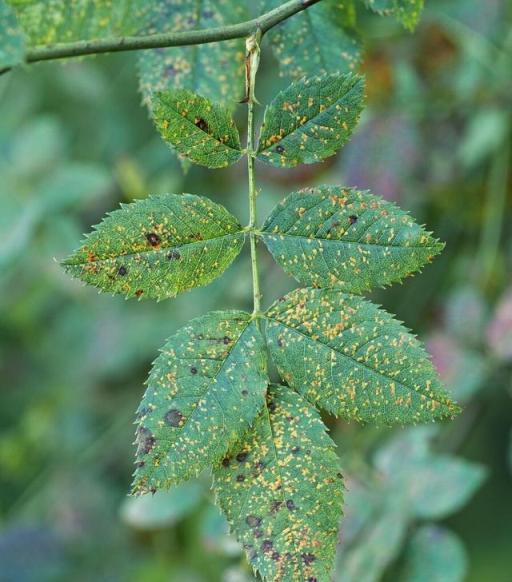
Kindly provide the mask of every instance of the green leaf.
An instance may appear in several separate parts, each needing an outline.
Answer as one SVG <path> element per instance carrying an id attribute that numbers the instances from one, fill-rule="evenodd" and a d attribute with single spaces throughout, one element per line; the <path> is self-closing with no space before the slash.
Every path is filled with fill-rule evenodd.
<path id="1" fill-rule="evenodd" d="M 335 154 L 348 140 L 357 123 L 364 104 L 364 79 L 358 75 L 348 74 L 329 74 L 301 79 L 279 93 L 266 110 L 259 143 L 258 159 L 274 166 L 293 167 L 301 163 L 309 164 L 318 162 Z"/>
<path id="2" fill-rule="evenodd" d="M 255 423 L 253 428 L 215 471 L 214 487 L 218 501 L 232 528 L 248 553 L 252 565 L 265 580 L 278 580 L 288 582 L 314 580 L 329 581 L 337 540 L 338 526 L 342 511 L 343 489 L 333 442 L 329 438 L 318 414 L 306 401 L 288 388 L 275 386 L 270 388 L 269 401 Z"/>
<path id="3" fill-rule="evenodd" d="M 31 46 L 120 36 L 134 34 L 141 31 L 147 21 L 149 7 L 158 0 L 99 0 L 6 0 L 14 10 L 21 26 L 29 38 Z"/>
<path id="4" fill-rule="evenodd" d="M 139 60 L 139 72 L 140 84 L 146 103 L 150 104 L 152 94 L 172 87 L 185 88 L 210 99 L 214 102 L 231 106 L 243 96 L 245 46 L 243 40 L 237 39 L 223 42 L 185 47 L 175 47 L 140 52 Z M 232 0 L 159 0 L 151 9 L 150 26 L 144 31 L 148 34 L 166 33 L 171 31 L 182 32 L 224 26 L 241 22 L 248 18 L 245 3 Z"/>
<path id="5" fill-rule="evenodd" d="M 167 298 L 192 288 L 208 284 L 222 273 L 240 252 L 244 239 L 244 234 L 238 221 L 223 207 L 206 198 L 187 194 L 179 195 L 170 194 L 161 196 L 154 196 L 122 207 L 108 215 L 84 241 L 80 249 L 62 263 L 68 273 L 105 291 L 141 298 Z"/>
<path id="6" fill-rule="evenodd" d="M 341 554 L 337 569 L 338 575 L 335 582 L 379 582 L 385 569 L 398 555 L 407 531 L 407 515 L 399 500 L 387 500 L 387 504 L 383 509 L 380 515 L 377 515 L 359 537 L 350 550 Z"/>
<path id="7" fill-rule="evenodd" d="M 220 462 L 227 451 L 249 428 L 263 405 L 267 385 L 265 344 L 257 326 L 249 314 L 238 311 L 213 312 L 192 321 L 168 340 L 154 364 L 148 382 L 148 387 L 138 411 L 137 446 L 137 465 L 133 488 L 136 494 L 168 487 L 196 475 L 213 464 Z"/>
<path id="8" fill-rule="evenodd" d="M 408 544 L 403 574 L 400 578 L 400 582 L 462 582 L 465 578 L 467 570 L 467 557 L 465 549 L 459 538 L 452 532 L 442 527 L 434 525 L 425 525 L 416 531 Z"/>
<path id="9" fill-rule="evenodd" d="M 440 252 L 444 246 L 421 227 L 406 213 L 393 204 L 367 192 L 335 186 L 322 186 L 293 193 L 278 205 L 264 224 L 262 237 L 274 258 L 288 273 L 304 284 L 319 287 L 338 287 L 349 292 L 358 293 L 395 282 L 418 270 Z"/>
<path id="10" fill-rule="evenodd" d="M 188 515 L 199 505 L 203 495 L 203 486 L 197 482 L 189 482 L 174 487 L 168 491 L 158 491 L 154 494 L 135 497 L 129 497 L 124 500 L 120 511 L 123 522 L 132 527 L 139 530 L 154 530 L 169 527 L 178 522 Z"/>
<path id="11" fill-rule="evenodd" d="M 395 438 L 383 449 L 378 452 L 376 463 L 380 475 L 389 481 L 389 495 L 404 497 L 408 513 L 420 519 L 443 519 L 458 511 L 467 504 L 485 480 L 487 472 L 484 466 L 449 455 L 440 455 L 432 452 L 430 442 L 435 433 L 425 427 L 416 427 Z"/>
<path id="12" fill-rule="evenodd" d="M 267 313 L 267 337 L 271 354 L 283 379 L 312 403 L 336 415 L 351 419 L 389 424 L 417 422 L 453 416 L 458 410 L 443 388 L 429 358 L 420 343 L 392 316 L 372 303 L 357 296 L 345 294 L 338 290 L 298 289 L 276 302 Z"/>
<path id="13" fill-rule="evenodd" d="M 25 37 L 20 29 L 14 12 L 11 7 L 6 4 L 4 0 L 0 0 L 0 69 L 17 65 L 23 62 L 25 53 Z"/>
<path id="14" fill-rule="evenodd" d="M 329 73 L 352 70 L 359 64 L 361 57 L 360 43 L 352 29 L 353 6 L 346 2 L 341 3 L 337 0 L 325 0 L 319 4 L 308 8 L 268 32 L 274 53 L 279 64 L 281 75 L 295 78 L 322 73 Z M 262 0 L 262 7 L 266 12 L 283 4 L 280 0 Z"/>
<path id="15" fill-rule="evenodd" d="M 377 13 L 383 15 L 392 15 L 408 29 L 413 30 L 418 23 L 423 9 L 424 0 L 365 0 L 367 6 Z"/>
<path id="16" fill-rule="evenodd" d="M 176 149 L 179 153 L 197 164 L 212 168 L 220 168 L 235 163 L 241 156 L 241 148 L 238 130 L 229 112 L 223 107 L 213 104 L 207 99 L 187 90 L 175 89 L 155 94 L 153 116 L 156 125 L 164 140 Z"/>

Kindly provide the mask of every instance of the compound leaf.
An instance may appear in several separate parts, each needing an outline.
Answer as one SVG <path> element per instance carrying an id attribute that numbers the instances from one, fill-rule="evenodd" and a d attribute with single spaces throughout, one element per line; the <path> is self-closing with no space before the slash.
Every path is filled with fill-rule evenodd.
<path id="1" fill-rule="evenodd" d="M 209 466 L 220 461 L 229 449 L 249 428 L 263 405 L 267 386 L 265 344 L 256 324 L 247 313 L 237 311 L 213 312 L 192 321 L 168 340 L 154 364 L 148 382 L 148 387 L 138 411 L 137 446 L 137 465 L 133 488 L 135 494 L 168 487 L 196 475 Z"/>
<path id="2" fill-rule="evenodd" d="M 244 65 L 245 46 L 243 40 L 237 39 L 222 42 L 184 47 L 174 47 L 140 52 L 139 61 L 139 74 L 140 86 L 146 103 L 151 107 L 151 97 L 154 93 L 173 87 L 184 88 L 209 98 L 215 102 L 232 106 L 243 95 Z M 248 19 L 245 3 L 234 0 L 161 0 L 152 4 L 149 18 L 150 24 L 144 31 L 148 34 L 188 31 L 219 27 L 237 23 Z"/>
<path id="3" fill-rule="evenodd" d="M 346 291 L 356 293 L 395 282 L 418 270 L 443 249 L 444 245 L 432 237 L 406 213 L 393 204 L 367 192 L 333 186 L 322 186 L 293 193 L 278 205 L 264 224 L 262 237 L 274 258 L 288 273 L 304 284 L 319 287 L 338 287 Z"/>
<path id="4" fill-rule="evenodd" d="M 287 387 L 270 387 L 269 401 L 259 416 L 252 429 L 215 470 L 214 487 L 218 501 L 232 528 L 248 553 L 252 565 L 265 580 L 288 582 L 314 580 L 329 581 L 337 540 L 337 532 L 342 511 L 343 488 L 333 443 L 327 435 L 319 415 L 309 403 Z"/>
<path id="5" fill-rule="evenodd" d="M 407 547 L 403 573 L 400 577 L 400 582 L 461 582 L 466 578 L 467 564 L 467 557 L 465 548 L 458 536 L 445 528 L 429 524 L 418 529 L 413 535 Z"/>
<path id="6" fill-rule="evenodd" d="M 408 29 L 413 30 L 416 26 L 420 18 L 424 3 L 424 0 L 365 0 L 367 6 L 375 12 L 382 15 L 392 15 Z"/>
<path id="7" fill-rule="evenodd" d="M 20 29 L 14 12 L 10 6 L 6 4 L 4 0 L 0 0 L 0 69 L 17 65 L 23 62 L 25 51 L 25 37 Z"/>
<path id="8" fill-rule="evenodd" d="M 238 221 L 223 207 L 204 197 L 187 194 L 179 195 L 169 194 L 160 196 L 155 196 L 127 205 L 109 214 L 84 241 L 80 249 L 63 262 L 64 269 L 72 275 L 105 291 L 131 296 L 160 299 L 172 297 L 181 292 L 207 284 L 220 275 L 231 263 L 240 251 L 244 241 L 244 234 Z"/>
<path id="9" fill-rule="evenodd" d="M 241 157 L 241 149 L 239 133 L 230 114 L 225 108 L 211 103 L 208 99 L 183 89 L 174 89 L 156 94 L 154 100 L 153 115 L 155 123 L 163 138 L 182 155 L 197 164 L 212 168 L 224 167 L 234 163 Z"/>
<path id="10" fill-rule="evenodd" d="M 322 73 L 329 73 L 352 70 L 359 64 L 361 56 L 361 48 L 357 38 L 352 29 L 353 13 L 353 6 L 346 2 L 341 3 L 337 0 L 325 0 L 319 4 L 301 12 L 269 32 L 269 36 L 275 56 L 279 63 L 281 75 L 295 78 Z M 271 10 L 282 4 L 280 0 L 262 0 L 263 10 Z"/>
<path id="11" fill-rule="evenodd" d="M 258 154 L 259 159 L 274 166 L 293 167 L 301 163 L 310 164 L 315 163 L 335 154 L 348 140 L 358 120 L 363 107 L 364 97 L 364 81 L 361 76 L 350 74 L 331 74 L 301 79 L 279 93 L 266 109 L 260 139 Z"/>
<path id="12" fill-rule="evenodd" d="M 267 313 L 267 336 L 271 354 L 283 379 L 312 403 L 336 415 L 361 421 L 371 421 L 388 424 L 417 422 L 453 416 L 458 410 L 443 388 L 428 356 L 420 344 L 403 326 L 384 310 L 358 296 L 345 294 L 338 290 L 298 289 L 276 302 Z"/>

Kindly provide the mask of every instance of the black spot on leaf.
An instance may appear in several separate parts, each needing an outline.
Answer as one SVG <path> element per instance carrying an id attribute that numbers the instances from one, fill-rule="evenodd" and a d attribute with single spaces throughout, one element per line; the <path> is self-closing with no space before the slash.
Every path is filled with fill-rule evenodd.
<path id="1" fill-rule="evenodd" d="M 196 367 L 194 366 L 193 365 L 190 369 L 190 371 L 192 375 L 196 375 L 198 371 Z"/>
<path id="2" fill-rule="evenodd" d="M 303 553 L 302 556 L 303 561 L 306 565 L 310 565 L 311 564 L 316 560 L 316 556 L 314 554 L 310 553 Z"/>
<path id="3" fill-rule="evenodd" d="M 277 145 L 275 149 L 276 152 L 280 154 L 283 154 L 285 152 L 285 148 L 281 145 Z"/>
<path id="4" fill-rule="evenodd" d="M 118 270 L 118 275 L 123 276 L 125 276 L 127 274 L 127 270 L 125 266 L 120 266 Z"/>
<path id="5" fill-rule="evenodd" d="M 170 260 L 174 260 L 178 261 L 181 259 L 181 255 L 178 251 L 174 250 L 170 252 L 169 252 L 167 256 L 168 259 Z"/>
<path id="6" fill-rule="evenodd" d="M 199 128 L 201 130 L 205 132 L 207 132 L 209 131 L 209 127 L 207 122 L 202 118 L 196 118 L 194 122 L 195 126 Z"/>
<path id="7" fill-rule="evenodd" d="M 245 475 L 241 474 L 239 474 L 238 476 L 237 474 L 236 481 L 239 482 L 243 482 L 245 479 Z"/>
<path id="8" fill-rule="evenodd" d="M 257 527 L 261 524 L 262 520 L 260 517 L 250 515 L 246 517 L 246 522 L 249 527 L 253 528 Z"/>
<path id="9" fill-rule="evenodd" d="M 227 468 L 228 467 L 230 466 L 230 461 L 232 460 L 228 457 L 225 457 L 222 461 L 222 466 Z"/>
<path id="10" fill-rule="evenodd" d="M 241 463 L 245 461 L 247 459 L 248 455 L 248 453 L 244 451 L 242 452 L 241 452 L 236 456 L 236 460 Z"/>
<path id="11" fill-rule="evenodd" d="M 290 499 L 286 501 L 286 505 L 288 509 L 288 510 L 292 511 L 296 509 L 296 508 L 295 504 L 293 500 Z"/>
<path id="12" fill-rule="evenodd" d="M 275 551 L 274 551 L 271 556 L 274 561 L 278 561 L 280 559 L 280 555 L 279 552 Z"/>
<path id="13" fill-rule="evenodd" d="M 146 238 L 149 244 L 154 247 L 158 246 L 160 244 L 161 240 L 158 234 L 157 234 L 153 232 L 146 234 Z"/>
<path id="14" fill-rule="evenodd" d="M 179 410 L 175 409 L 170 409 L 166 414 L 164 418 L 165 422 L 169 425 L 173 427 L 178 427 L 180 424 L 183 418 L 183 416 Z"/>
<path id="15" fill-rule="evenodd" d="M 270 552 L 273 548 L 273 542 L 270 540 L 264 540 L 261 546 L 263 552 Z"/>
<path id="16" fill-rule="evenodd" d="M 349 217 L 349 221 L 350 225 L 352 225 L 356 223 L 358 219 L 358 216 L 354 215 L 350 215 Z"/>
<path id="17" fill-rule="evenodd" d="M 228 336 L 224 336 L 223 341 L 224 344 L 227 345 L 231 342 L 231 340 Z"/>

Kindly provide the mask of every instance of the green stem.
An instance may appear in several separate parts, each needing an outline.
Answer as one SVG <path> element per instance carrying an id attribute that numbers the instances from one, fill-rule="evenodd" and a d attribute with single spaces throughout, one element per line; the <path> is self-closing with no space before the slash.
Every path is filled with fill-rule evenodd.
<path id="1" fill-rule="evenodd" d="M 120 37 L 107 39 L 99 39 L 35 47 L 26 53 L 25 62 L 30 63 L 95 54 L 194 45 L 203 44 L 239 38 L 245 38 L 258 30 L 263 34 L 275 26 L 299 12 L 315 4 L 321 0 L 289 0 L 278 7 L 254 19 L 233 25 L 208 29 L 183 32 L 178 32 L 141 36 Z M 0 74 L 7 72 L 12 68 L 8 67 L 0 70 Z"/>
<path id="2" fill-rule="evenodd" d="M 262 32 L 260 31 L 247 39 L 246 72 L 246 95 L 248 107 L 247 144 L 248 184 L 249 206 L 249 223 L 248 227 L 250 240 L 251 261 L 253 286 L 253 315 L 256 316 L 261 312 L 261 296 L 258 266 L 256 226 L 257 220 L 257 190 L 255 178 L 255 160 L 256 154 L 255 150 L 254 127 L 255 87 L 256 74 L 259 66 L 260 52 L 259 43 Z"/>

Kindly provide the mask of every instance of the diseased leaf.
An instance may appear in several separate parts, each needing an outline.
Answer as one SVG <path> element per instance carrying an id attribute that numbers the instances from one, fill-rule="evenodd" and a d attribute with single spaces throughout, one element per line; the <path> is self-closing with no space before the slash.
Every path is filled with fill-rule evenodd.
<path id="1" fill-rule="evenodd" d="M 23 62 L 25 53 L 25 37 L 23 33 L 20 29 L 14 11 L 4 0 L 0 0 L 0 70 L 4 68 L 15 66 Z"/>
<path id="2" fill-rule="evenodd" d="M 28 36 L 31 46 L 120 36 L 134 34 L 141 31 L 147 22 L 149 6 L 158 0 L 10 0 L 6 2 L 11 6 L 17 15 L 20 25 Z"/>
<path id="3" fill-rule="evenodd" d="M 336 0 L 325 0 L 298 14 L 268 32 L 275 56 L 279 63 L 281 75 L 298 79 L 302 76 L 353 70 L 360 63 L 361 47 L 353 28 L 353 4 Z M 262 7 L 266 12 L 283 4 L 280 0 L 262 0 Z"/>
<path id="4" fill-rule="evenodd" d="M 220 168 L 235 163 L 241 156 L 241 148 L 238 130 L 229 112 L 222 107 L 211 103 L 208 99 L 186 90 L 175 89 L 155 94 L 153 113 L 154 121 L 164 140 L 172 146 L 183 156 L 198 164 L 211 168 Z"/>
<path id="5" fill-rule="evenodd" d="M 121 209 L 110 213 L 96 229 L 86 237 L 81 248 L 62 263 L 68 273 L 105 291 L 131 296 L 160 299 L 172 297 L 181 292 L 209 283 L 221 274 L 231 263 L 240 251 L 244 240 L 244 234 L 238 221 L 223 207 L 206 198 L 187 194 L 179 195 L 170 194 L 161 196 L 155 196 L 127 205 L 122 205 Z"/>
<path id="6" fill-rule="evenodd" d="M 443 249 L 444 245 L 415 223 L 409 215 L 393 204 L 367 192 L 335 186 L 320 186 L 292 193 L 276 207 L 263 226 L 262 238 L 277 262 L 291 275 L 304 284 L 320 287 L 338 287 L 349 292 L 358 293 L 401 280 L 406 276 L 417 271 Z"/>
<path id="7" fill-rule="evenodd" d="M 417 530 L 411 538 L 406 551 L 406 558 L 403 573 L 399 578 L 400 582 L 461 582 L 465 579 L 467 568 L 467 557 L 465 549 L 459 538 L 452 532 L 442 527 L 434 525 L 425 525 Z"/>
<path id="8" fill-rule="evenodd" d="M 333 442 L 329 438 L 318 414 L 306 401 L 288 388 L 275 386 L 270 389 L 268 402 L 255 423 L 253 428 L 216 469 L 214 487 L 218 501 L 232 528 L 248 553 L 252 565 L 265 580 L 288 582 L 315 580 L 323 582 L 329 580 L 337 541 L 337 531 L 342 511 L 343 489 Z"/>
<path id="9" fill-rule="evenodd" d="M 424 0 L 365 0 L 367 6 L 376 12 L 382 15 L 392 15 L 408 29 L 413 30 L 416 26 L 420 18 L 424 3 Z"/>
<path id="10" fill-rule="evenodd" d="M 214 102 L 232 106 L 243 94 L 245 48 L 243 38 L 229 41 L 185 47 L 175 47 L 140 52 L 139 58 L 139 71 L 140 85 L 145 101 L 149 105 L 153 93 L 173 87 L 187 89 L 210 99 Z M 150 24 L 144 31 L 149 34 L 190 31 L 224 26 L 241 22 L 248 18 L 246 4 L 235 0 L 161 0 L 152 4 L 149 20 Z"/>
<path id="11" fill-rule="evenodd" d="M 267 313 L 267 337 L 271 354 L 283 379 L 312 403 L 334 414 L 350 419 L 391 424 L 403 424 L 453 416 L 458 410 L 443 388 L 428 356 L 416 338 L 388 313 L 358 296 L 344 294 L 340 290 L 298 289 L 276 302 Z"/>
<path id="12" fill-rule="evenodd" d="M 137 446 L 137 465 L 133 488 L 135 494 L 165 488 L 199 474 L 203 470 L 220 461 L 229 449 L 249 428 L 263 405 L 267 386 L 265 344 L 257 326 L 249 314 L 238 311 L 213 312 L 192 321 L 168 340 L 154 364 L 148 382 L 148 387 L 138 411 Z"/>
<path id="13" fill-rule="evenodd" d="M 293 167 L 301 163 L 309 164 L 318 162 L 335 154 L 348 140 L 358 121 L 364 103 L 364 81 L 361 76 L 350 74 L 329 74 L 301 79 L 277 95 L 266 110 L 259 143 L 258 158 L 274 166 Z"/>

